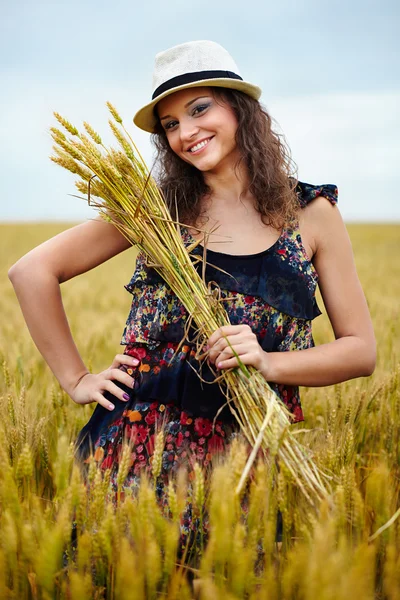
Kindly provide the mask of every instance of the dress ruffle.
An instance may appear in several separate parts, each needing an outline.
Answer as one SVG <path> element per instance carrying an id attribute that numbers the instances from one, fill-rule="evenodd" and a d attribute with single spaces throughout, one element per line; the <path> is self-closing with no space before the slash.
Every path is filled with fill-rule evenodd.
<path id="1" fill-rule="evenodd" d="M 326 198 L 333 204 L 338 204 L 338 189 L 336 185 L 332 184 L 328 184 L 314 185 L 298 181 L 296 191 L 301 207 L 303 208 L 313 200 L 317 197 L 322 196 Z"/>

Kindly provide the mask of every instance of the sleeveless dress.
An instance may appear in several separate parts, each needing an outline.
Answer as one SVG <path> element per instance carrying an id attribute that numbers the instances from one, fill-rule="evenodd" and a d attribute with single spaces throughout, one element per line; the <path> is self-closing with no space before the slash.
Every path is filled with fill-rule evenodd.
<path id="1" fill-rule="evenodd" d="M 184 337 L 188 315 L 186 309 L 157 272 L 146 264 L 145 254 L 139 253 L 134 274 L 125 288 L 132 294 L 132 304 L 121 341 L 125 348 L 124 353 L 139 359 L 141 364 L 133 368 L 122 367 L 135 379 L 133 390 L 115 381 L 131 398 L 124 403 L 106 391 L 104 395 L 114 403 L 116 409 L 109 411 L 98 404 L 89 421 L 79 434 L 76 447 L 79 461 L 86 462 L 91 451 L 100 467 L 116 472 L 124 439 L 132 442 L 131 465 L 125 485 L 137 488 L 143 468 L 150 472 L 156 434 L 162 424 L 165 428 L 165 445 L 162 457 L 162 468 L 157 487 L 160 499 L 170 475 L 175 473 L 180 465 L 185 464 L 190 468 L 196 461 L 205 467 L 211 465 L 213 457 L 223 451 L 239 428 L 228 407 L 224 407 L 214 422 L 217 411 L 225 404 L 226 399 L 218 385 L 212 383 L 214 375 L 206 364 L 201 368 L 201 380 L 198 375 L 199 365 L 195 358 L 195 348 L 188 338 L 176 354 L 177 348 Z M 266 250 L 257 254 L 236 256 L 207 250 L 206 282 L 214 281 L 219 286 L 224 305 L 232 324 L 246 323 L 251 327 L 263 349 L 268 352 L 283 352 L 314 347 L 311 327 L 313 319 L 321 314 L 315 297 L 318 275 L 303 246 L 297 223 L 290 228 L 285 228 L 276 242 Z M 333 204 L 337 203 L 337 187 L 331 184 L 316 186 L 299 182 L 296 189 L 300 206 L 304 207 L 318 196 L 323 196 Z M 269 383 L 292 414 L 292 423 L 304 421 L 298 386 Z M 183 241 L 187 247 L 195 241 L 186 229 L 182 228 Z M 189 514 L 182 528 L 189 530 L 191 526 Z M 202 255 L 203 249 L 198 246 L 192 253 Z"/>

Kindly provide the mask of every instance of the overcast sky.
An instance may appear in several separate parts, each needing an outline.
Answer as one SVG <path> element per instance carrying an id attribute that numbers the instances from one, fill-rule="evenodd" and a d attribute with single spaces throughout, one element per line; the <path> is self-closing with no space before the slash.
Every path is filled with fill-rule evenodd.
<path id="1" fill-rule="evenodd" d="M 107 132 L 108 112 L 104 102 L 111 101 L 120 111 L 145 159 L 152 164 L 152 150 L 148 134 L 133 126 L 132 118 L 137 109 L 150 100 L 152 72 L 155 54 L 177 44 L 192 40 L 208 39 L 220 43 L 232 54 L 244 79 L 260 86 L 264 92 L 260 100 L 277 122 L 291 149 L 300 180 L 316 184 L 335 183 L 339 188 L 339 207 L 346 221 L 400 221 L 400 204 L 398 188 L 400 158 L 399 1 L 340 0 L 283 0 L 246 2 L 233 0 L 181 0 L 137 2 L 133 0 L 85 1 L 0 0 L 0 170 L 1 178 L 0 221 L 33 220 L 85 220 L 96 215 L 83 201 L 68 195 L 75 193 L 74 177 L 49 161 L 52 143 L 48 129 L 56 123 L 52 111 L 58 111 L 79 127 L 85 119 L 103 135 Z"/>

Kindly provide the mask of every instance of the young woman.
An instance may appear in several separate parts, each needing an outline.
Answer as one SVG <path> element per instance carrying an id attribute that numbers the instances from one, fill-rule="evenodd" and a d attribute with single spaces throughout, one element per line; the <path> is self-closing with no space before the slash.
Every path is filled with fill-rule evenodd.
<path id="1" fill-rule="evenodd" d="M 296 181 L 290 170 L 290 161 L 279 136 L 271 130 L 271 118 L 259 102 L 260 88 L 243 80 L 233 59 L 221 46 L 207 40 L 179 45 L 156 56 L 152 100 L 136 114 L 134 120 L 139 127 L 151 133 L 157 149 L 158 180 L 173 214 L 177 205 L 184 243 L 188 246 L 207 235 L 207 259 L 206 280 L 218 286 L 232 324 L 215 332 L 208 341 L 208 361 L 200 370 L 190 336 L 186 331 L 188 313 L 154 269 L 147 266 L 145 256 L 139 253 L 135 273 L 126 288 L 134 297 L 123 335 L 124 354 L 117 354 L 109 367 L 99 373 L 90 373 L 83 362 L 71 336 L 60 293 L 60 284 L 101 264 L 131 246 L 112 225 L 97 218 L 66 231 L 29 252 L 12 267 L 9 274 L 34 341 L 63 388 L 77 404 L 97 403 L 95 411 L 78 438 L 78 455 L 84 462 L 92 452 L 100 467 L 116 470 L 124 438 L 132 442 L 132 459 L 126 485 L 137 486 L 141 471 L 150 465 L 156 431 L 164 423 L 166 435 L 159 489 L 161 497 L 166 479 L 183 463 L 209 465 L 215 453 L 222 450 L 238 429 L 228 407 L 224 407 L 224 393 L 213 381 L 217 372 L 238 365 L 224 335 L 245 364 L 257 367 L 292 413 L 294 422 L 303 421 L 298 386 L 325 386 L 373 373 L 375 362 L 375 340 L 367 304 L 357 276 L 350 241 L 337 206 L 337 191 L 334 185 L 315 186 Z M 312 320 L 321 313 L 314 298 L 317 281 L 335 334 L 335 341 L 314 347 L 311 329 Z M 183 534 L 191 528 L 190 510 L 183 524 Z M 203 255 L 202 244 L 193 251 Z M 186 332 L 186 342 L 176 351 Z"/>

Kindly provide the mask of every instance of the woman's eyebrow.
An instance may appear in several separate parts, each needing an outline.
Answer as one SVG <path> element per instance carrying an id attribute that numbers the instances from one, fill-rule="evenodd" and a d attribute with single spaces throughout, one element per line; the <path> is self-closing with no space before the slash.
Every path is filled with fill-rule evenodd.
<path id="1" fill-rule="evenodd" d="M 192 104 L 197 100 L 202 98 L 206 98 L 209 96 L 199 96 L 201 97 L 197 97 L 190 101 L 186 104 L 185 104 L 184 108 L 186 108 Z M 171 115 L 167 115 L 161 118 L 160 117 L 160 121 L 171 117 Z"/>

